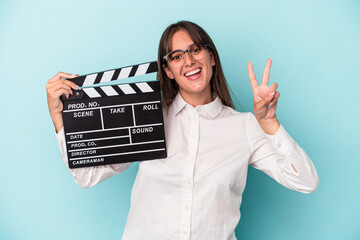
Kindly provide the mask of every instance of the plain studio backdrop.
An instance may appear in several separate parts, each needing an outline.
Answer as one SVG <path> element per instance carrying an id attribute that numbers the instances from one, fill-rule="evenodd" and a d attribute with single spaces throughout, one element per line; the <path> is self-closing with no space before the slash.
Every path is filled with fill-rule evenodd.
<path id="1" fill-rule="evenodd" d="M 130 205 L 130 196 L 138 165 L 134 164 L 125 172 L 89 189 L 82 189 L 76 185 L 61 158 L 47 106 L 45 85 L 48 80 L 59 71 L 84 74 L 156 60 L 158 43 L 162 33 L 169 24 L 181 20 L 195 21 L 209 33 L 218 49 L 227 79 L 236 97 L 237 110 L 252 111 L 253 104 L 251 88 L 248 78 L 247 64 L 250 59 L 253 63 L 256 75 L 260 81 L 266 60 L 271 56 L 273 60 L 270 83 L 278 82 L 281 95 L 278 108 L 278 118 L 292 136 L 306 151 L 315 165 L 320 178 L 320 185 L 313 194 L 303 194 L 286 189 L 264 174 L 250 167 L 247 185 L 243 197 L 241 221 L 236 229 L 236 236 L 240 239 L 251 240 L 293 240 L 332 239 L 353 240 L 360 239 L 360 195 L 359 130 L 360 2 L 356 0 L 303 0 L 287 1 L 283 0 L 183 1 L 111 1 L 67 0 L 57 1 L 35 0 L 0 0 L 0 76 L 1 80 L 0 145 L 1 150 L 0 183 L 0 240 L 35 240 L 121 239 Z M 144 79 L 156 79 L 154 73 Z"/>

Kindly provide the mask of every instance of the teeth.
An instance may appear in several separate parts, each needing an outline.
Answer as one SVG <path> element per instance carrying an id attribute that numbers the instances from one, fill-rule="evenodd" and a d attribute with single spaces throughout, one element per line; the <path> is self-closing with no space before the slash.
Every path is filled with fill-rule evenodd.
<path id="1" fill-rule="evenodd" d="M 195 70 L 194 70 L 185 74 L 186 77 L 193 75 L 201 71 L 201 69 L 197 69 Z"/>

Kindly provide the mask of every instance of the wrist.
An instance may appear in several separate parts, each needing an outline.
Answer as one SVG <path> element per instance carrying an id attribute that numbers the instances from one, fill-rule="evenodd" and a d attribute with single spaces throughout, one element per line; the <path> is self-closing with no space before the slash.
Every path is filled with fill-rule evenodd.
<path id="1" fill-rule="evenodd" d="M 265 133 L 269 135 L 275 135 L 279 128 L 280 128 L 280 124 L 276 117 L 268 119 L 257 119 L 259 124 Z"/>
<path id="2" fill-rule="evenodd" d="M 62 113 L 60 112 L 50 112 L 51 117 L 55 128 L 56 133 L 57 133 L 63 128 L 63 124 Z"/>
<path id="3" fill-rule="evenodd" d="M 62 112 L 60 111 L 61 112 L 57 111 L 53 111 L 49 110 L 50 115 L 52 118 L 60 116 L 62 116 Z"/>

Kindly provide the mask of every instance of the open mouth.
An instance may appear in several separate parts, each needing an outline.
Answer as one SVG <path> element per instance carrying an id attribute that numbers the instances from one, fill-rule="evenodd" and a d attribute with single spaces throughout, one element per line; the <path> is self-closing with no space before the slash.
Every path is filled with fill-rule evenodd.
<path id="1" fill-rule="evenodd" d="M 201 68 L 197 68 L 199 69 L 195 69 L 184 74 L 184 76 L 190 80 L 194 80 L 198 79 L 201 75 Z"/>

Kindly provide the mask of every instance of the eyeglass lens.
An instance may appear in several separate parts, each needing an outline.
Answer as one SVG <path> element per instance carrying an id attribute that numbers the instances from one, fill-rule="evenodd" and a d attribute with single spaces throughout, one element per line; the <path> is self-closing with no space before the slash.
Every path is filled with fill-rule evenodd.
<path id="1" fill-rule="evenodd" d="M 201 45 L 200 44 L 196 44 L 192 46 L 187 50 L 191 56 L 192 57 L 197 60 L 200 60 L 204 58 L 206 54 L 205 48 Z M 179 65 L 183 63 L 185 57 L 185 53 L 183 53 L 187 51 L 176 50 L 175 51 L 171 53 L 168 57 L 168 60 L 171 65 Z"/>

